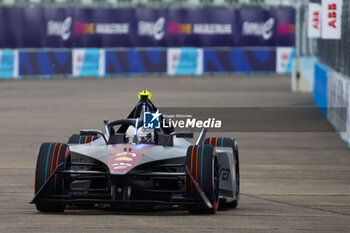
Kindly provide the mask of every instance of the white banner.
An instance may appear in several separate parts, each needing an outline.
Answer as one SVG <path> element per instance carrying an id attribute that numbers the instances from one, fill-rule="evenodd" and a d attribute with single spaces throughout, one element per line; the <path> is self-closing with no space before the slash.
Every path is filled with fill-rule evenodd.
<path id="1" fill-rule="evenodd" d="M 321 35 L 321 11 L 322 9 L 320 4 L 314 3 L 309 3 L 308 7 L 308 37 L 311 38 L 319 38 Z"/>
<path id="2" fill-rule="evenodd" d="M 322 0 L 322 21 L 321 19 L 322 27 L 322 38 L 325 39 L 340 39 L 341 37 L 341 23 L 342 5 L 343 1 L 341 0 Z"/>
<path id="3" fill-rule="evenodd" d="M 295 49 L 292 47 L 277 47 L 276 50 L 276 72 L 281 74 L 284 73 L 291 73 L 292 69 L 292 64 L 293 60 L 295 57 Z"/>
<path id="4" fill-rule="evenodd" d="M 191 48 L 169 48 L 167 51 L 167 73 L 170 75 L 202 75 L 203 73 L 203 49 Z"/>
<path id="5" fill-rule="evenodd" d="M 72 63 L 73 75 L 74 76 L 76 77 L 81 76 L 100 76 L 100 77 L 105 75 L 105 50 L 103 49 L 73 49 Z"/>

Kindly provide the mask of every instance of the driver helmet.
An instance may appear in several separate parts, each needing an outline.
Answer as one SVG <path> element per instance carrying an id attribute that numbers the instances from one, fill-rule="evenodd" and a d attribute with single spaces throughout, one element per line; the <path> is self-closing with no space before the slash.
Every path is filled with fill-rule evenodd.
<path id="1" fill-rule="evenodd" d="M 148 143 L 152 143 L 154 140 L 154 130 L 152 129 L 146 129 L 142 126 L 137 130 L 137 134 L 138 142 Z M 131 138 L 132 141 L 135 135 L 135 127 L 133 126 L 129 126 L 126 132 L 126 138 L 129 138 L 129 142 Z"/>

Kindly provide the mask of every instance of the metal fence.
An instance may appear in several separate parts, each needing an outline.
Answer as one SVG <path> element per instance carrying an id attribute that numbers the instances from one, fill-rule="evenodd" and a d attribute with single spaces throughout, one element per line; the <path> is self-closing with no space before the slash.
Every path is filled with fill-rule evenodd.
<path id="1" fill-rule="evenodd" d="M 342 35 L 340 40 L 311 39 L 307 38 L 307 19 L 308 3 L 311 2 L 321 3 L 321 0 L 312 0 L 314 1 L 303 0 L 297 7 L 296 23 L 297 27 L 296 38 L 296 46 L 297 56 L 317 56 L 320 62 L 341 73 L 349 77 L 350 77 L 350 1 L 346 0 L 343 1 L 342 16 Z"/>
<path id="2" fill-rule="evenodd" d="M 317 40 L 313 39 L 309 39 L 307 36 L 307 24 L 308 4 L 309 0 L 301 0 L 297 6 L 296 7 L 296 56 L 314 56 L 316 55 L 317 45 Z"/>
<path id="3" fill-rule="evenodd" d="M 318 49 L 317 55 L 320 61 L 325 64 L 339 72 L 344 74 L 350 78 L 350 2 L 347 0 L 343 1 L 342 18 L 342 33 L 341 40 L 323 40 L 319 39 L 317 42 L 317 51 Z"/>

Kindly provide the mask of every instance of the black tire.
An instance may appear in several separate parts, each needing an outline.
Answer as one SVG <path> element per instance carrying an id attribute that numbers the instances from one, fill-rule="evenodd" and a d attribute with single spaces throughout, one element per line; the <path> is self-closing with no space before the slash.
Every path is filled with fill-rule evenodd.
<path id="1" fill-rule="evenodd" d="M 97 139 L 98 139 L 98 136 L 92 135 L 86 135 L 82 136 L 78 134 L 73 134 L 69 139 L 67 143 L 70 144 L 86 144 L 92 142 Z"/>
<path id="2" fill-rule="evenodd" d="M 40 148 L 37 160 L 34 190 L 36 194 L 44 184 L 49 177 L 59 164 L 64 163 L 67 159 L 69 152 L 68 145 L 59 143 L 43 143 Z M 43 212 L 63 212 L 65 208 L 65 204 L 62 202 L 47 202 L 39 200 L 35 203 L 38 211 Z M 63 182 L 63 177 L 60 175 L 55 175 L 46 188 L 43 196 L 50 194 L 60 194 L 64 191 Z"/>
<path id="3" fill-rule="evenodd" d="M 219 175 L 217 155 L 215 150 L 213 146 L 207 145 L 200 145 L 196 146 L 190 146 L 187 151 L 186 161 L 186 165 L 194 178 L 198 183 L 201 187 L 206 195 L 213 206 L 210 210 L 206 205 L 192 206 L 189 210 L 190 213 L 199 213 L 214 214 L 219 206 L 219 197 L 218 193 L 219 187 Z M 186 181 L 186 192 L 192 195 L 199 195 L 196 190 L 196 188 L 193 183 L 189 177 L 187 177 Z"/>
<path id="4" fill-rule="evenodd" d="M 236 188 L 237 186 L 236 193 L 236 200 L 230 202 L 226 202 L 226 200 L 221 201 L 220 206 L 224 208 L 235 208 L 237 207 L 239 203 L 240 193 L 240 179 L 239 158 L 238 147 L 237 145 L 234 138 L 224 137 L 214 137 L 210 138 L 206 138 L 204 142 L 204 144 L 212 145 L 220 147 L 232 147 L 233 151 L 235 171 L 236 171 L 235 177 L 236 181 Z"/>

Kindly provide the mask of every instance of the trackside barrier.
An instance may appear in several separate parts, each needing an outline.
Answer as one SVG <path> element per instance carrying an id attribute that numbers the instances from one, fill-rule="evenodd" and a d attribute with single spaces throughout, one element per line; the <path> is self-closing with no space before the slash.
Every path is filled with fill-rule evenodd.
<path id="1" fill-rule="evenodd" d="M 304 56 L 303 57 L 299 57 L 293 60 L 292 76 L 291 81 L 291 90 L 294 92 L 313 92 L 315 75 L 315 64 L 317 61 L 317 57 Z"/>
<path id="2" fill-rule="evenodd" d="M 276 66 L 276 52 L 275 48 L 244 48 L 222 49 L 219 48 L 215 49 L 204 49 L 204 73 L 217 73 L 238 72 L 242 73 L 259 72 L 275 72 Z"/>
<path id="3" fill-rule="evenodd" d="M 158 73 L 167 73 L 167 53 L 166 49 L 158 48 L 143 49 L 141 48 L 139 49 L 127 49 L 129 50 L 121 49 L 107 49 L 106 52 L 105 63 L 105 67 L 106 75 L 121 74 L 135 74 Z"/>
<path id="4" fill-rule="evenodd" d="M 73 77 L 88 76 L 94 76 L 101 77 L 105 75 L 105 50 L 103 49 L 73 49 L 72 54 L 72 73 Z"/>
<path id="5" fill-rule="evenodd" d="M 72 52 L 69 50 L 40 50 L 38 51 L 19 51 L 19 72 L 18 70 L 20 76 L 42 76 L 65 75 L 70 75 L 72 72 Z"/>
<path id="6" fill-rule="evenodd" d="M 203 49 L 197 48 L 171 48 L 167 50 L 167 71 L 168 75 L 202 75 L 203 73 Z"/>
<path id="7" fill-rule="evenodd" d="M 347 143 L 350 147 L 350 119 L 349 115 L 350 103 L 349 101 L 350 97 L 350 79 L 341 74 L 334 71 L 330 71 L 327 75 L 328 79 L 327 88 L 327 102 L 328 108 L 331 108 L 333 110 L 328 112 L 328 119 L 337 130 L 340 131 L 340 135 Z M 346 111 L 342 111 L 345 107 Z"/>
<path id="8" fill-rule="evenodd" d="M 313 96 L 315 104 L 319 107 L 322 113 L 330 122 L 339 133 L 342 139 L 347 143 L 348 147 L 350 147 L 350 79 L 342 74 L 335 71 L 326 66 L 319 62 L 314 59 L 308 58 L 309 62 L 314 62 L 314 75 Z"/>
<path id="9" fill-rule="evenodd" d="M 0 50 L 0 79 L 3 78 L 7 78 L 5 79 L 12 78 L 17 78 L 18 76 L 18 51 L 16 50 Z"/>
<path id="10" fill-rule="evenodd" d="M 258 72 L 285 73 L 290 73 L 292 60 L 294 57 L 294 48 L 288 47 L 276 47 L 256 48 L 247 47 L 243 48 L 141 48 L 119 49 L 82 48 L 70 49 L 42 49 L 0 50 L 0 78 L 5 78 L 44 77 L 49 78 L 57 76 L 64 76 L 76 78 L 86 76 L 95 76 L 100 77 L 111 76 L 121 74 L 125 75 L 144 74 L 192 75 L 198 75 L 216 73 L 231 73 L 235 72 L 244 73 Z"/>
<path id="11" fill-rule="evenodd" d="M 321 110 L 324 116 L 327 118 L 327 109 L 328 105 L 327 98 L 327 91 L 328 79 L 327 74 L 330 70 L 329 68 L 322 64 L 316 61 L 315 66 L 315 72 L 314 89 L 314 93 L 313 97 L 316 104 Z"/>

